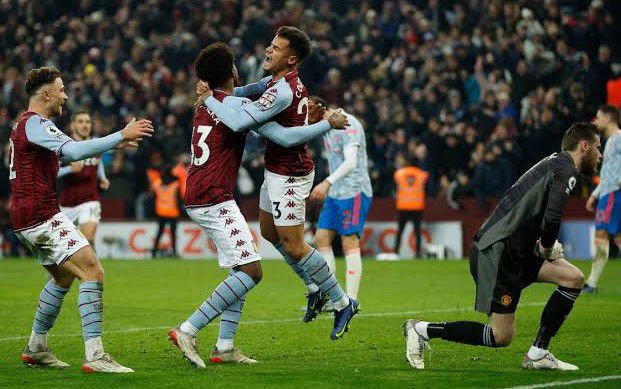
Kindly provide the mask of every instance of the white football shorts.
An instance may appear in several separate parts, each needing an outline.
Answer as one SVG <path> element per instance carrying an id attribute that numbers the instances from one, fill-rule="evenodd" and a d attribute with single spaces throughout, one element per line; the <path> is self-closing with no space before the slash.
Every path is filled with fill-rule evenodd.
<path id="1" fill-rule="evenodd" d="M 25 230 L 16 231 L 16 235 L 20 240 L 38 259 L 42 265 L 60 265 L 72 255 L 84 247 L 89 245 L 88 241 L 75 225 L 72 223 L 64 213 L 59 212 L 50 219 L 39 225 Z"/>
<path id="2" fill-rule="evenodd" d="M 258 247 L 254 239 L 247 223 L 238 206 L 234 200 L 230 200 L 225 202 L 211 206 L 186 208 L 188 214 L 206 233 L 216 246 L 218 253 L 218 259 L 219 263 L 222 268 L 231 268 L 260 260 L 261 258 L 258 251 Z"/>
<path id="3" fill-rule="evenodd" d="M 285 176 L 273 173 L 266 170 L 263 183 L 260 192 L 260 209 L 272 214 L 275 226 L 293 226 L 305 223 L 306 200 L 309 196 L 312 188 L 315 173 L 314 170 L 305 176 Z"/>

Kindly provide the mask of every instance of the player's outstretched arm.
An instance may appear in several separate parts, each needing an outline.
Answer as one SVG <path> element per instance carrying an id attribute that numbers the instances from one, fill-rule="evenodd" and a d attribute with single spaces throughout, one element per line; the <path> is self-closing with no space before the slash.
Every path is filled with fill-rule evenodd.
<path id="1" fill-rule="evenodd" d="M 256 129 L 252 130 L 265 138 L 279 145 L 287 148 L 303 144 L 318 136 L 323 134 L 331 129 L 330 123 L 326 120 L 323 120 L 312 125 L 291 127 L 284 127 L 276 122 L 269 122 Z"/>
<path id="2" fill-rule="evenodd" d="M 33 115 L 26 123 L 26 134 L 28 141 L 55 152 L 60 155 L 63 162 L 79 161 L 83 159 L 88 158 L 106 151 L 125 141 L 138 141 L 145 137 L 150 137 L 153 131 L 150 120 L 143 120 L 137 121 L 134 119 L 122 130 L 101 138 L 92 139 L 78 142 L 70 138 L 57 128 L 54 123 L 37 115 Z"/>
<path id="3" fill-rule="evenodd" d="M 233 96 L 240 97 L 246 97 L 262 95 L 266 91 L 268 82 L 272 79 L 272 75 L 265 77 L 257 82 L 253 83 L 243 86 L 239 87 L 235 87 L 233 91 Z"/>
<path id="4" fill-rule="evenodd" d="M 101 138 L 91 139 L 85 141 L 77 142 L 73 141 L 65 143 L 59 150 L 59 154 L 63 156 L 60 158 L 64 161 L 77 161 L 94 156 L 111 149 L 124 142 L 129 142 L 140 141 L 146 137 L 151 137 L 154 130 L 150 121 L 145 119 L 137 121 L 134 117 L 125 127 L 124 129 Z"/>
<path id="5" fill-rule="evenodd" d="M 230 106 L 221 102 L 208 93 L 208 97 L 205 98 L 204 103 L 226 126 L 236 132 L 240 132 L 258 124 L 266 123 L 290 106 L 293 100 L 293 95 L 291 89 L 287 86 L 275 86 L 261 95 L 257 101 L 241 105 Z M 201 93 L 201 81 L 197 85 L 197 92 Z M 229 95 L 225 100 L 231 100 Z"/>
<path id="6" fill-rule="evenodd" d="M 323 113 L 324 119 L 314 124 L 301 126 L 289 127 L 284 127 L 276 122 L 269 122 L 258 128 L 253 130 L 269 140 L 279 145 L 287 148 L 303 144 L 318 136 L 323 134 L 331 129 L 343 129 L 347 124 L 347 118 L 343 114 L 330 110 Z"/>

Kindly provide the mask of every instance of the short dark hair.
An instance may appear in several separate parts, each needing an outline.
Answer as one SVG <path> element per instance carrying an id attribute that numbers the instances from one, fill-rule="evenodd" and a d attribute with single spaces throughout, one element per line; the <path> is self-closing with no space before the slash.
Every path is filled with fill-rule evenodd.
<path id="1" fill-rule="evenodd" d="M 598 110 L 607 115 L 608 115 L 613 122 L 618 125 L 620 124 L 620 115 L 619 111 L 615 106 L 609 105 L 605 105 L 601 107 Z"/>
<path id="2" fill-rule="evenodd" d="M 54 82 L 57 77 L 62 77 L 62 73 L 57 69 L 53 67 L 41 67 L 39 68 L 32 69 L 26 74 L 25 86 L 26 92 L 28 96 L 32 96 L 37 93 L 42 86 Z"/>
<path id="3" fill-rule="evenodd" d="M 79 109 L 74 112 L 73 112 L 71 116 L 71 120 L 72 122 L 76 120 L 79 115 L 86 114 L 90 116 L 90 112 L 84 109 Z"/>
<path id="4" fill-rule="evenodd" d="M 194 67 L 196 75 L 199 79 L 208 83 L 211 89 L 223 87 L 229 79 L 233 77 L 234 54 L 230 46 L 222 42 L 217 42 L 210 45 L 200 51 L 194 63 Z"/>
<path id="5" fill-rule="evenodd" d="M 309 97 L 309 101 L 311 101 L 315 104 L 319 104 L 325 107 L 328 107 L 328 103 L 321 97 L 316 95 L 313 95 Z"/>
<path id="6" fill-rule="evenodd" d="M 588 122 L 578 122 L 571 125 L 570 127 L 565 133 L 562 140 L 562 151 L 574 151 L 582 140 L 586 140 L 590 143 L 594 142 L 598 135 L 598 131 L 596 126 L 592 123 Z"/>
<path id="7" fill-rule="evenodd" d="M 308 57 L 311 51 L 311 43 L 310 39 L 306 33 L 295 27 L 291 26 L 282 26 L 277 30 L 276 35 L 281 38 L 288 40 L 289 46 L 293 51 L 298 59 L 298 63 L 300 63 Z"/>

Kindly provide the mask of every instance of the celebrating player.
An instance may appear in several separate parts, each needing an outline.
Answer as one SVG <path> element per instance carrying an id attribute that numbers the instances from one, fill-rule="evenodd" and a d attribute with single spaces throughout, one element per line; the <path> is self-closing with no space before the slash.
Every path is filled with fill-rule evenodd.
<path id="1" fill-rule="evenodd" d="M 489 324 L 467 321 L 431 323 L 412 319 L 404 324 L 407 360 L 416 369 L 424 369 L 424 349 L 429 339 L 438 338 L 455 342 L 492 347 L 504 347 L 510 344 L 514 335 L 515 313 L 522 290 L 534 282 L 552 283 L 559 286 L 548 301 L 542 313 L 539 330 L 532 346 L 524 357 L 522 368 L 529 369 L 577 370 L 577 366 L 557 360 L 548 350 L 549 343 L 556 334 L 571 310 L 582 289 L 584 277 L 581 271 L 564 259 L 561 245 L 556 241 L 566 201 L 576 184 L 578 174 L 593 174 L 601 158 L 599 137 L 596 126 L 590 123 L 580 122 L 572 125 L 565 133 L 562 142 L 562 151 L 543 159 L 522 176 L 504 195 L 495 209 L 474 236 L 473 246 L 470 256 L 471 272 L 476 284 L 476 310 L 489 314 Z"/>
<path id="2" fill-rule="evenodd" d="M 591 272 L 584 286 L 583 292 L 592 293 L 596 291 L 599 279 L 608 260 L 610 243 L 609 236 L 613 236 L 616 245 L 621 249 L 621 131 L 619 127 L 619 111 L 613 106 L 604 106 L 598 110 L 594 123 L 607 138 L 601 170 L 601 179 L 599 184 L 588 199 L 586 206 L 590 212 L 594 212 L 594 206 L 597 202 L 596 218 L 595 255 L 592 265 Z"/>
<path id="3" fill-rule="evenodd" d="M 230 129 L 207 107 L 199 105 L 195 116 L 192 140 L 192 156 L 186 189 L 185 202 L 188 215 L 205 230 L 217 247 L 220 267 L 232 269 L 229 276 L 218 286 L 210 297 L 180 326 L 169 331 L 169 337 L 191 363 L 199 368 L 205 368 L 205 363 L 200 356 L 196 342 L 197 333 L 220 315 L 220 326 L 218 339 L 210 358 L 211 362 L 255 363 L 257 361 L 244 355 L 234 347 L 233 339 L 240 320 L 246 294 L 259 283 L 262 277 L 259 253 L 248 226 L 234 199 L 234 191 L 247 133 L 245 129 Z M 231 96 L 236 72 L 233 53 L 230 47 L 222 43 L 215 43 L 202 50 L 195 62 L 195 70 L 198 78 L 214 88 L 212 97 L 232 108 L 251 104 L 249 99 Z M 332 124 L 340 126 L 339 120 L 332 122 L 324 120 L 312 126 L 285 128 L 272 121 L 255 130 L 272 141 L 284 146 L 295 146 L 329 130 Z M 340 119 L 325 111 L 330 120 Z M 204 100 L 204 96 L 200 96 L 199 101 Z"/>
<path id="4" fill-rule="evenodd" d="M 335 260 L 331 245 L 336 234 L 340 235 L 346 262 L 346 287 L 348 296 L 357 299 L 362 272 L 362 265 L 359 241 L 372 200 L 372 191 L 367 164 L 366 141 L 363 126 L 354 116 L 344 113 L 350 125 L 343 131 L 331 131 L 322 136 L 327 157 L 330 174 L 325 180 L 314 188 L 310 196 L 311 200 L 323 203 L 315 238 L 315 245 L 322 254 L 333 272 L 335 272 Z M 304 273 L 302 277 L 308 288 L 308 304 L 304 322 L 312 321 L 320 311 L 325 300 L 320 288 Z M 309 109 L 315 105 L 328 106 L 324 100 L 316 96 L 312 96 L 309 101 Z"/>
<path id="5" fill-rule="evenodd" d="M 21 242 L 31 250 L 52 277 L 41 292 L 30 339 L 20 358 L 27 364 L 61 368 L 69 366 L 53 355 L 47 344 L 47 334 L 53 326 L 61 308 L 65 296 L 75 279 L 80 280 L 78 306 L 82 320 L 86 361 L 83 365 L 83 371 L 90 372 L 128 373 L 134 371 L 117 363 L 109 354 L 105 353 L 101 340 L 103 315 L 103 269 L 89 243 L 59 208 L 55 187 L 60 162 L 78 161 L 97 155 L 117 146 L 137 146 L 136 141 L 151 136 L 153 129 L 149 120 L 132 120 L 124 129 L 104 137 L 77 142 L 64 134 L 48 118 L 62 114 L 62 108 L 68 98 L 65 92 L 61 74 L 56 68 L 43 67 L 29 71 L 26 77 L 26 91 L 29 97 L 29 109 L 18 117 L 10 136 L 10 171 L 9 176 L 12 195 L 10 210 L 11 225 Z"/>
<path id="6" fill-rule="evenodd" d="M 330 336 L 333 341 L 342 337 L 347 330 L 349 322 L 358 311 L 358 301 L 348 297 L 337 281 L 322 255 L 304 241 L 305 200 L 309 196 L 314 176 L 314 164 L 307 144 L 286 148 L 268 140 L 265 156 L 265 180 L 260 191 L 260 222 L 262 235 L 276 247 L 297 274 L 304 270 L 312 280 L 333 303 L 335 310 L 333 329 Z M 266 51 L 266 59 L 263 69 L 271 74 L 271 78 L 234 91 L 237 96 L 253 94 L 267 88 L 255 103 L 234 108 L 228 107 L 213 96 L 205 98 L 205 105 L 214 112 L 225 125 L 236 131 L 273 120 L 285 127 L 298 126 L 307 123 L 308 109 L 307 91 L 298 76 L 298 66 L 310 54 L 310 40 L 305 33 L 294 27 L 285 26 L 279 29 Z"/>
<path id="7" fill-rule="evenodd" d="M 85 160 L 69 164 L 60 168 L 58 175 L 61 180 L 61 188 L 60 201 L 61 211 L 77 226 L 93 248 L 95 235 L 101 212 L 99 189 L 107 190 L 110 184 L 106 177 L 103 163 L 98 155 Z M 73 139 L 78 141 L 90 140 L 92 127 L 90 114 L 86 111 L 79 111 L 73 114 L 70 125 Z"/>

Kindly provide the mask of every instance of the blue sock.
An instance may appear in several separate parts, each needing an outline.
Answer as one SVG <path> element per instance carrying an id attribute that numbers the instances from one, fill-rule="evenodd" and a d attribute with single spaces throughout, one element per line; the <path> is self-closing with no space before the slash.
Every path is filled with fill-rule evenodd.
<path id="1" fill-rule="evenodd" d="M 312 251 L 297 264 L 308 274 L 311 279 L 333 303 L 336 310 L 340 310 L 346 307 L 349 303 L 349 299 L 339 284 L 324 258 L 316 249 L 312 249 Z"/>
<path id="2" fill-rule="evenodd" d="M 303 281 L 311 293 L 312 293 L 318 290 L 318 288 L 308 275 L 290 255 L 284 250 L 284 245 L 280 242 L 274 246 L 281 254 L 284 258 L 287 263 L 291 268 Z"/>
<path id="3" fill-rule="evenodd" d="M 232 271 L 228 277 L 221 283 L 216 288 L 210 297 L 187 319 L 186 323 L 183 324 L 181 329 L 185 331 L 185 324 L 188 323 L 197 331 L 199 331 L 225 311 L 225 310 L 244 298 L 245 294 L 255 286 L 253 279 L 245 273 L 241 271 Z"/>
<path id="4" fill-rule="evenodd" d="M 44 287 L 40 295 L 39 303 L 33 323 L 33 332 L 40 334 L 46 334 L 53 326 L 59 313 L 65 296 L 69 290 L 68 288 L 62 288 L 58 286 L 51 281 L 49 281 Z"/>
<path id="5" fill-rule="evenodd" d="M 84 337 L 85 341 L 94 338 L 101 337 L 102 332 L 103 310 L 103 302 L 102 298 L 103 292 L 103 284 L 95 281 L 88 281 L 80 284 L 78 299 L 78 307 L 80 312 Z"/>
<path id="6" fill-rule="evenodd" d="M 216 346 L 220 351 L 225 351 L 233 348 L 233 340 L 240 322 L 244 303 L 245 301 L 245 296 L 244 296 L 222 312 L 220 319 L 220 324 L 217 343 Z"/>

